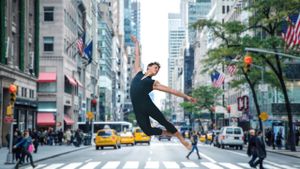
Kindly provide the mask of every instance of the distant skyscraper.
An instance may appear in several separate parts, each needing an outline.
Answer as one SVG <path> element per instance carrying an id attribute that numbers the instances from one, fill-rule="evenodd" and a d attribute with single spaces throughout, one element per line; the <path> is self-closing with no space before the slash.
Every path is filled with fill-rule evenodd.
<path id="1" fill-rule="evenodd" d="M 139 41 L 140 39 L 140 18 L 141 14 L 140 9 L 140 4 L 139 0 L 132 0 L 131 6 L 132 14 L 132 34 L 136 36 Z"/>

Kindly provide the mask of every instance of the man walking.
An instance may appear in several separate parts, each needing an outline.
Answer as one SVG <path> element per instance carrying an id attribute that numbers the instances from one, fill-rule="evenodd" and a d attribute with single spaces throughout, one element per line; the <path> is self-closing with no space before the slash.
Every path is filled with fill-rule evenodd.
<path id="1" fill-rule="evenodd" d="M 196 150 L 196 153 L 198 157 L 198 159 L 202 159 L 201 158 L 199 154 L 199 152 L 197 146 L 198 140 L 199 138 L 196 131 L 193 131 L 193 133 L 191 137 L 192 147 L 192 149 L 186 157 L 188 160 L 189 158 L 189 156 L 194 152 L 192 151 Z"/>
<path id="2" fill-rule="evenodd" d="M 256 146 L 256 139 L 255 130 L 252 129 L 248 132 L 250 133 L 250 137 L 248 147 L 247 154 L 249 157 L 252 156 L 251 160 L 248 162 L 251 167 L 254 167 L 254 161 L 255 161 L 257 157 Z"/>

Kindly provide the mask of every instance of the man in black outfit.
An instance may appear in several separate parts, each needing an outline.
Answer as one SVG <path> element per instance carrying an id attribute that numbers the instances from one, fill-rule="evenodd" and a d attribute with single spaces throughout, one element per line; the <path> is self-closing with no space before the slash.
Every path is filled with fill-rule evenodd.
<path id="1" fill-rule="evenodd" d="M 250 133 L 250 137 L 248 147 L 247 154 L 249 157 L 252 156 L 251 160 L 248 162 L 251 167 L 254 167 L 254 161 L 255 161 L 257 157 L 256 146 L 256 139 L 255 130 L 252 129 L 248 132 Z"/>
<path id="2" fill-rule="evenodd" d="M 130 93 L 133 108 L 136 118 L 138 124 L 141 128 L 148 136 L 155 135 L 161 135 L 176 136 L 186 148 L 191 149 L 191 144 L 187 142 L 177 130 L 174 125 L 167 121 L 162 113 L 155 105 L 148 94 L 153 90 L 157 90 L 169 93 L 177 96 L 182 97 L 191 102 L 196 102 L 195 99 L 185 94 L 170 88 L 159 83 L 158 81 L 152 80 L 152 76 L 155 76 L 159 71 L 160 67 L 159 63 L 155 62 L 148 64 L 145 74 L 142 72 L 140 54 L 139 47 L 139 43 L 133 35 L 131 38 L 135 45 L 135 54 L 134 73 L 135 75 L 131 82 Z M 159 128 L 152 127 L 150 121 L 149 117 L 151 117 L 157 121 L 167 129 L 163 130 Z"/>

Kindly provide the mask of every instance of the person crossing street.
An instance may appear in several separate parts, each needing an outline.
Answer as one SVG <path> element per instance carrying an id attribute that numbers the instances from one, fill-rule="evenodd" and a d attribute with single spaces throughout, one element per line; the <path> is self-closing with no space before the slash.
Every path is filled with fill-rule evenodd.
<path id="1" fill-rule="evenodd" d="M 194 151 L 195 149 L 196 151 L 196 153 L 198 157 L 198 159 L 202 159 L 201 158 L 199 154 L 199 151 L 197 146 L 198 140 L 199 139 L 198 135 L 196 131 L 193 131 L 193 133 L 190 139 L 191 139 L 192 145 L 192 149 L 188 154 L 186 157 L 188 160 L 189 158 L 189 157 Z"/>

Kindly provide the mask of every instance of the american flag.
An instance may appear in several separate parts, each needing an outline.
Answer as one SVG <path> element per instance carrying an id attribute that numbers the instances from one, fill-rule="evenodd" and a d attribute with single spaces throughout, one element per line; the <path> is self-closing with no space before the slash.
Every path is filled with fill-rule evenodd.
<path id="1" fill-rule="evenodd" d="M 237 69 L 236 65 L 232 64 L 230 64 L 227 68 L 227 72 L 232 76 L 237 70 Z"/>
<path id="2" fill-rule="evenodd" d="M 217 72 L 219 71 L 214 71 L 211 75 L 212 85 L 215 87 L 221 87 L 225 79 L 225 75 L 222 73 Z"/>
<path id="3" fill-rule="evenodd" d="M 293 48 L 295 46 L 300 44 L 300 13 L 296 15 L 292 15 L 291 17 L 288 17 L 287 22 L 285 22 L 283 26 L 282 37 L 285 42 L 286 42 L 287 48 Z"/>
<path id="4" fill-rule="evenodd" d="M 76 44 L 79 54 L 82 56 L 84 48 L 83 38 L 81 37 L 77 40 Z"/>

